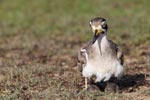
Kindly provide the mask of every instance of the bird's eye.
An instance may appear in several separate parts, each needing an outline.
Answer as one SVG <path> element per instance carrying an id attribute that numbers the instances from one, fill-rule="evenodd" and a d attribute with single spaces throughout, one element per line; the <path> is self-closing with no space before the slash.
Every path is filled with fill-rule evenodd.
<path id="1" fill-rule="evenodd" d="M 102 24 L 102 28 L 106 28 L 107 24 L 105 20 L 104 22 L 102 22 L 101 26 Z"/>

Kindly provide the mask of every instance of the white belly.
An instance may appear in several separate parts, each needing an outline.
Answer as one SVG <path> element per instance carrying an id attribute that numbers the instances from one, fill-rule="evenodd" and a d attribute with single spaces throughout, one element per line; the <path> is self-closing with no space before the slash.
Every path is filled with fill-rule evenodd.
<path id="1" fill-rule="evenodd" d="M 82 75 L 87 78 L 89 78 L 93 75 L 96 75 L 96 81 L 101 82 L 99 81 L 105 80 L 103 81 L 107 81 L 113 76 L 119 78 L 123 75 L 124 69 L 123 67 L 118 60 L 116 56 L 111 53 L 111 48 L 110 50 L 109 45 L 106 39 L 105 38 L 101 41 L 102 43 L 101 44 L 102 50 L 101 48 L 102 52 L 102 56 L 100 53 L 98 45 L 98 41 L 95 41 L 97 42 L 93 45 L 94 51 L 93 50 L 94 54 L 93 53 L 94 57 L 92 58 L 88 58 L 88 56 L 86 53 L 86 58 L 87 62 L 84 68 L 83 67 Z"/>
<path id="2" fill-rule="evenodd" d="M 120 78 L 123 74 L 123 66 L 116 60 L 108 61 L 109 59 L 107 60 L 103 61 L 105 60 L 99 61 L 101 60 L 97 61 L 88 61 L 86 66 L 83 68 L 82 75 L 85 77 L 90 78 L 92 75 L 96 75 L 96 81 L 101 82 L 99 81 L 105 80 L 103 81 L 107 81 L 113 76 L 114 76 L 118 78 Z"/>

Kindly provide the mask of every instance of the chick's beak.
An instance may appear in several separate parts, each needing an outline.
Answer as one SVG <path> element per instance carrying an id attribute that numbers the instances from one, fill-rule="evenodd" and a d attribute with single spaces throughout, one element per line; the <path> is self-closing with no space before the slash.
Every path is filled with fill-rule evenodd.
<path id="1" fill-rule="evenodd" d="M 102 32 L 102 30 L 100 29 L 96 30 L 95 29 L 94 35 L 92 41 L 93 45 L 97 39 Z"/>

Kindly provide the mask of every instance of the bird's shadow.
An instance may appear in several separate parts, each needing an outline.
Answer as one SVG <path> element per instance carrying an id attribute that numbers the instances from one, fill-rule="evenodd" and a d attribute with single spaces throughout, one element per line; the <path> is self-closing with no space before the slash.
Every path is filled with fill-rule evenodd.
<path id="1" fill-rule="evenodd" d="M 128 92 L 131 92 L 135 90 L 138 86 L 142 86 L 146 84 L 145 75 L 143 74 L 136 74 L 132 75 L 124 75 L 121 80 L 117 80 L 116 83 L 119 87 L 119 90 L 122 91 L 127 91 L 128 89 Z M 106 86 L 106 82 L 102 82 L 98 83 L 94 83 L 95 85 L 99 87 L 100 91 L 104 91 Z M 132 88 L 132 90 L 129 90 L 129 88 Z"/>
<path id="2" fill-rule="evenodd" d="M 120 89 L 125 89 L 129 87 L 134 87 L 135 88 L 139 86 L 142 86 L 146 84 L 145 75 L 143 74 L 137 74 L 133 75 L 127 75 L 123 76 L 121 80 L 117 82 L 118 85 Z"/>

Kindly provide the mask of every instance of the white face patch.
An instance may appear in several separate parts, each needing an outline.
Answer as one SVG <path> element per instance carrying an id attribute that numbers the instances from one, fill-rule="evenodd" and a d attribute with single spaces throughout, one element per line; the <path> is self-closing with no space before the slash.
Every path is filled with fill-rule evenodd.
<path id="1" fill-rule="evenodd" d="M 93 24 L 92 23 L 90 20 L 90 24 L 93 32 L 95 32 L 95 30 L 101 30 L 105 32 L 106 32 L 106 29 L 104 29 L 101 27 L 107 25 L 106 21 L 101 22 L 98 26 Z"/>
<path id="2" fill-rule="evenodd" d="M 108 26 L 107 25 L 106 21 L 104 21 L 100 24 L 104 27 Z"/>
<path id="3" fill-rule="evenodd" d="M 91 26 L 94 33 L 95 31 L 96 30 L 100 30 L 105 31 L 107 30 L 103 29 L 101 25 L 97 26 Z"/>
<path id="4" fill-rule="evenodd" d="M 100 24 L 105 25 L 107 24 L 106 21 L 104 21 Z"/>
<path id="5" fill-rule="evenodd" d="M 92 26 L 92 29 L 95 30 L 97 29 L 98 30 L 103 28 L 99 25 L 100 26 Z"/>

